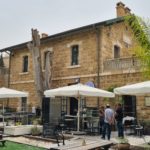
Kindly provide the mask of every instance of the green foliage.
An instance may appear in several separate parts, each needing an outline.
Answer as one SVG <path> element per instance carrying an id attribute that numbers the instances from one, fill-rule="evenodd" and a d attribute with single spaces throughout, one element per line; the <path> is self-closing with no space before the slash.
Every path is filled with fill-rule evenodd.
<path id="1" fill-rule="evenodd" d="M 129 15 L 131 16 L 127 16 L 126 19 L 127 22 L 131 28 L 133 32 L 135 37 L 140 45 L 145 51 L 146 52 L 150 53 L 150 34 L 149 36 L 150 32 L 148 31 L 150 31 L 150 27 L 149 22 L 146 22 L 141 18 L 134 15 Z"/>
<path id="2" fill-rule="evenodd" d="M 37 125 L 42 123 L 41 120 L 41 118 L 33 117 L 32 119 L 32 123 L 33 125 Z"/>
<path id="3" fill-rule="evenodd" d="M 112 92 L 115 90 L 113 89 L 117 87 L 117 85 L 110 85 L 112 86 L 108 87 L 107 91 Z"/>
<path id="4" fill-rule="evenodd" d="M 142 71 L 146 77 L 149 76 L 150 76 L 150 24 L 148 19 L 147 21 L 141 18 L 134 15 L 130 15 L 130 16 L 125 17 L 125 19 L 128 24 L 131 28 L 133 32 L 135 38 L 138 44 L 139 45 L 134 48 L 134 50 L 136 55 L 141 61 L 141 67 Z"/>

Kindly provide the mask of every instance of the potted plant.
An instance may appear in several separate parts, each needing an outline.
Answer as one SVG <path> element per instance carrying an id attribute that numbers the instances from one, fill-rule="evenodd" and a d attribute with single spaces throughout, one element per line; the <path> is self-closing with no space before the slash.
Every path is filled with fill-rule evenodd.
<path id="1" fill-rule="evenodd" d="M 130 145 L 127 138 L 118 138 L 119 142 L 117 146 L 118 148 L 118 150 L 129 150 L 130 149 Z"/>
<path id="2" fill-rule="evenodd" d="M 31 134 L 34 136 L 36 136 L 40 134 L 40 129 L 36 126 L 38 125 L 34 125 L 33 129 L 32 127 L 31 130 Z"/>

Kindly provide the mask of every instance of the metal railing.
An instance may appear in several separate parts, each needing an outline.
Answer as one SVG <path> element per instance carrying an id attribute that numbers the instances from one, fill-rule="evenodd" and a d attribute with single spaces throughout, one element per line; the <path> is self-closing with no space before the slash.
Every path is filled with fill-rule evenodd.
<path id="1" fill-rule="evenodd" d="M 140 69 L 141 64 L 140 60 L 136 57 L 129 57 L 125 58 L 121 58 L 113 59 L 109 59 L 105 61 L 104 62 L 104 72 L 109 71 L 109 72 L 112 71 L 126 70 L 129 69 Z"/>

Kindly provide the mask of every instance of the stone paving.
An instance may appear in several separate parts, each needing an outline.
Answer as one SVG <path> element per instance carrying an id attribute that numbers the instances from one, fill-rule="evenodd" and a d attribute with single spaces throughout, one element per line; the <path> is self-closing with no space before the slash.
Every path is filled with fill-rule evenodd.
<path id="1" fill-rule="evenodd" d="M 57 144 L 49 141 L 42 141 L 29 139 L 22 136 L 18 136 L 20 137 L 5 137 L 5 139 L 11 141 L 25 144 L 32 145 L 38 147 L 42 147 L 47 149 L 48 148 L 53 147 L 57 147 Z M 77 141 L 78 139 L 78 142 L 82 143 L 83 141 L 84 138 L 85 140 L 86 141 L 92 141 L 90 142 L 95 141 L 102 140 L 99 134 L 99 136 L 92 136 L 84 135 L 76 136 L 78 135 L 73 135 L 73 138 L 66 140 L 65 139 L 65 143 L 66 145 Z M 139 137 L 137 136 L 133 136 L 129 135 L 131 136 L 125 136 L 128 140 L 131 145 L 136 145 L 136 146 L 146 143 L 150 142 L 150 136 Z M 118 141 L 116 137 L 117 137 L 117 132 L 112 132 L 111 142 L 112 141 L 114 143 L 118 143 Z"/>

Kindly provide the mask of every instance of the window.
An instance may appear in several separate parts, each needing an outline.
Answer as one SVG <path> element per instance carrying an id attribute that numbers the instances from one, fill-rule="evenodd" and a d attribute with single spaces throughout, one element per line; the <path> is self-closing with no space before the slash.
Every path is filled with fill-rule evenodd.
<path id="1" fill-rule="evenodd" d="M 27 98 L 26 97 L 22 97 L 21 102 L 21 111 L 25 112 L 26 110 L 27 112 Z"/>
<path id="2" fill-rule="evenodd" d="M 120 58 L 120 47 L 116 45 L 114 47 L 114 58 Z"/>
<path id="3" fill-rule="evenodd" d="M 28 56 L 24 56 L 23 59 L 23 72 L 28 72 Z"/>
<path id="4" fill-rule="evenodd" d="M 73 66 L 74 65 L 78 65 L 79 61 L 78 63 L 79 51 L 79 46 L 77 45 L 75 45 L 71 47 L 71 65 Z"/>

